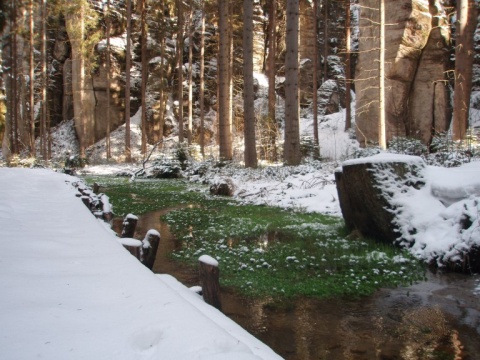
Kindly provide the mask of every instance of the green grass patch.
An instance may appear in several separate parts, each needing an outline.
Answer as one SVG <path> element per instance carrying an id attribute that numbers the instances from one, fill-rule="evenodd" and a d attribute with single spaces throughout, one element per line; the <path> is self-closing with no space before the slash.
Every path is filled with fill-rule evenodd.
<path id="1" fill-rule="evenodd" d="M 359 296 L 371 294 L 380 287 L 393 287 L 410 284 L 424 278 L 424 267 L 404 251 L 393 247 L 368 240 L 346 240 L 343 219 L 320 214 L 289 211 L 273 207 L 240 204 L 232 199 L 210 197 L 201 187 L 191 188 L 191 184 L 176 180 L 137 181 L 132 183 L 124 179 L 101 180 L 87 179 L 105 185 L 101 190 L 109 195 L 116 214 L 133 213 L 137 215 L 151 211 L 167 208 L 174 208 L 162 218 L 170 227 L 171 232 L 182 242 L 182 248 L 170 255 L 176 259 L 196 267 L 200 255 L 207 254 L 219 260 L 222 286 L 232 287 L 247 295 L 289 298 L 299 296 L 331 297 L 340 296 Z"/>

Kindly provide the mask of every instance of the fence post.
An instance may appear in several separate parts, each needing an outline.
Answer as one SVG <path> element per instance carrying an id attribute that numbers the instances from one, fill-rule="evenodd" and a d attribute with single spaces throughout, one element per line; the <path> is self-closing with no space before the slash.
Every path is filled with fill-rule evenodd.
<path id="1" fill-rule="evenodd" d="M 221 311 L 220 289 L 219 282 L 219 274 L 218 261 L 211 257 L 207 255 L 202 255 L 199 259 L 199 270 L 200 280 L 202 288 L 202 292 L 205 302 L 213 306 Z"/>

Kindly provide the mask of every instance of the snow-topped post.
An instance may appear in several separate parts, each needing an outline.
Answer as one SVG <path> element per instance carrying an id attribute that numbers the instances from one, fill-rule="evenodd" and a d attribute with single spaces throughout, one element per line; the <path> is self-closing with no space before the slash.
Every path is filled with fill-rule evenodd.
<path id="1" fill-rule="evenodd" d="M 138 217 L 132 214 L 127 214 L 123 222 L 123 226 L 121 236 L 121 238 L 133 238 L 135 231 L 136 226 L 138 221 Z"/>
<path id="2" fill-rule="evenodd" d="M 110 203 L 109 198 L 107 195 L 103 194 L 101 194 L 100 199 L 102 205 L 103 219 L 105 222 L 109 223 L 112 221 L 113 217 L 112 207 Z"/>
<path id="3" fill-rule="evenodd" d="M 147 232 L 142 242 L 142 246 L 141 250 L 142 250 L 141 262 L 148 268 L 152 270 L 155 260 L 160 240 L 161 237 L 159 232 L 153 229 L 152 229 Z"/>
<path id="4" fill-rule="evenodd" d="M 220 290 L 219 281 L 219 274 L 218 261 L 210 256 L 206 255 L 202 255 L 199 259 L 199 271 L 200 279 L 204 301 L 209 304 L 220 310 L 221 310 Z"/>
<path id="5" fill-rule="evenodd" d="M 122 238 L 117 240 L 123 245 L 124 249 L 125 248 L 135 257 L 140 261 L 141 257 L 142 241 L 136 239 L 130 238 Z"/>

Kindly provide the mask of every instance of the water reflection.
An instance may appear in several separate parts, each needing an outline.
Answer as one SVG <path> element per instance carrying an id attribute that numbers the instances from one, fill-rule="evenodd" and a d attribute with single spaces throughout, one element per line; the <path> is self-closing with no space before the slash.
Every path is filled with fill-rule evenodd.
<path id="1" fill-rule="evenodd" d="M 479 277 L 460 274 L 445 274 L 429 272 L 426 281 L 406 288 L 382 289 L 372 296 L 359 299 L 346 299 L 324 300 L 303 298 L 278 304 L 269 299 L 254 300 L 225 289 L 221 296 L 224 313 L 268 345 L 284 358 L 290 360 L 310 360 L 317 359 L 340 360 L 403 359 L 407 360 L 434 359 L 480 359 L 480 297 L 474 293 Z M 148 230 L 153 228 L 161 232 L 161 240 L 153 272 L 171 274 L 187 286 L 198 285 L 198 275 L 196 271 L 170 259 L 165 255 L 182 246 L 171 235 L 167 225 L 159 220 L 161 216 L 171 210 L 167 209 L 141 216 L 137 225 L 138 233 L 143 235 Z M 278 241 L 278 234 L 271 233 L 257 240 L 260 246 L 266 248 L 274 241 Z M 234 246 L 233 240 L 227 240 L 227 246 Z M 115 226 L 121 226 L 121 218 Z"/>

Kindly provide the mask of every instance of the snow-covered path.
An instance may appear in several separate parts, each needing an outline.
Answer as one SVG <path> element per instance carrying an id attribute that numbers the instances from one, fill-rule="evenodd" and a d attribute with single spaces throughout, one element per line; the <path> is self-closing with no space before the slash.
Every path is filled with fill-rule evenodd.
<path id="1" fill-rule="evenodd" d="M 176 359 L 281 359 L 273 351 L 218 311 L 207 305 L 195 294 L 168 275 L 156 276 L 120 246 L 115 237 L 88 210 L 74 194 L 75 190 L 70 184 L 73 178 L 47 170 L 36 170 L 0 168 L 0 355 L 0 359 L 116 359 Z"/>

